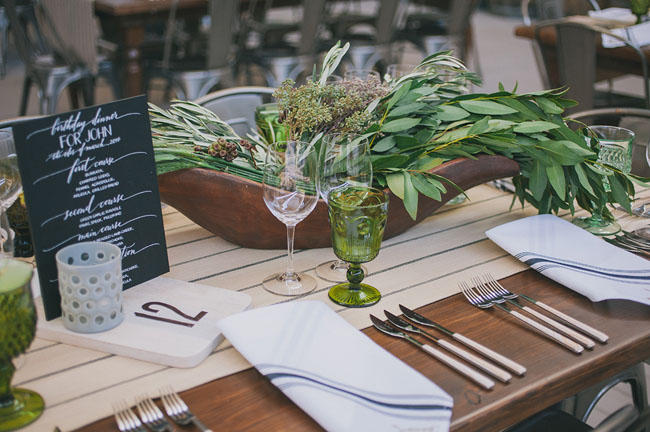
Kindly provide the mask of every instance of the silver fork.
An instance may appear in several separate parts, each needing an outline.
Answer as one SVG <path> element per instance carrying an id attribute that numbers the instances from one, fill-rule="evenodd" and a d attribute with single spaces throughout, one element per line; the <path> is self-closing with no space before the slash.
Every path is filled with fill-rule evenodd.
<path id="1" fill-rule="evenodd" d="M 509 292 L 491 277 L 484 275 L 482 281 L 479 277 L 473 278 L 475 286 L 479 288 L 490 300 L 497 301 L 506 301 L 532 315 L 541 321 L 554 328 L 565 335 L 570 337 L 577 341 L 588 349 L 593 349 L 595 342 L 585 336 L 557 321 L 527 306 L 522 306 L 517 299 L 518 295 Z"/>
<path id="2" fill-rule="evenodd" d="M 119 429 L 122 432 L 146 432 L 140 420 L 137 416 L 126 403 L 122 401 L 113 405 L 114 416 Z"/>
<path id="3" fill-rule="evenodd" d="M 136 405 L 139 414 L 144 424 L 154 432 L 174 432 L 174 430 L 168 421 L 164 417 L 162 412 L 149 396 L 144 395 L 139 397 Z"/>
<path id="4" fill-rule="evenodd" d="M 495 306 L 509 314 L 517 318 L 575 353 L 579 354 L 584 351 L 584 347 L 570 339 L 536 321 L 516 311 L 514 311 L 502 304 L 491 301 L 470 286 L 466 282 L 462 281 L 459 286 L 463 294 L 472 305 L 483 309 L 487 309 Z"/>
<path id="5" fill-rule="evenodd" d="M 213 432 L 205 426 L 189 409 L 185 402 L 180 397 L 171 387 L 168 387 L 160 390 L 160 396 L 167 415 L 175 422 L 180 425 L 189 425 L 191 422 L 203 432 Z"/>
<path id="6" fill-rule="evenodd" d="M 502 285 L 490 274 L 487 274 L 483 277 L 504 296 L 502 297 L 515 299 L 519 297 L 555 315 L 578 329 L 591 336 L 600 342 L 605 343 L 608 339 L 608 335 L 552 307 L 540 301 L 534 299 L 524 294 L 519 294 L 511 292 Z"/>

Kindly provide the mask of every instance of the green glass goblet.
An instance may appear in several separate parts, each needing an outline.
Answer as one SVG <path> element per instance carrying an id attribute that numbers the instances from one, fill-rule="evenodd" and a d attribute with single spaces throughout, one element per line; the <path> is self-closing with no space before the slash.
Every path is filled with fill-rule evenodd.
<path id="1" fill-rule="evenodd" d="M 374 259 L 379 252 L 387 218 L 388 202 L 388 196 L 384 191 L 375 188 L 359 186 L 350 186 L 332 190 L 329 195 L 328 204 L 332 243 L 334 252 L 338 258 L 349 263 L 349 267 L 346 275 L 348 282 L 341 283 L 334 286 L 329 290 L 329 298 L 336 303 L 348 307 L 366 307 L 377 303 L 381 297 L 380 291 L 370 285 L 361 283 L 364 278 L 364 273 L 360 265 Z"/>
<path id="2" fill-rule="evenodd" d="M 631 162 L 632 146 L 634 141 L 635 135 L 633 131 L 621 127 L 602 125 L 597 125 L 588 127 L 591 136 L 584 137 L 588 142 L 592 137 L 597 140 L 599 149 L 598 156 L 598 162 L 610 168 L 603 168 L 603 174 L 607 177 L 611 172 L 611 167 L 624 173 L 629 173 L 631 168 Z M 620 231 L 621 227 L 617 222 L 608 220 L 603 216 L 604 204 L 595 209 L 590 217 L 581 217 L 573 219 L 572 223 L 596 235 L 603 236 L 614 235 Z M 610 189 L 609 183 L 605 177 L 604 182 L 605 191 L 609 193 Z"/>
<path id="3" fill-rule="evenodd" d="M 44 402 L 41 396 L 33 391 L 17 388 L 11 388 L 11 380 L 15 371 L 12 359 L 25 352 L 34 338 L 36 327 L 36 314 L 31 294 L 30 283 L 32 272 L 31 265 L 20 261 L 7 259 L 0 259 L 0 431 L 8 431 L 20 428 L 36 420 L 44 410 Z"/>

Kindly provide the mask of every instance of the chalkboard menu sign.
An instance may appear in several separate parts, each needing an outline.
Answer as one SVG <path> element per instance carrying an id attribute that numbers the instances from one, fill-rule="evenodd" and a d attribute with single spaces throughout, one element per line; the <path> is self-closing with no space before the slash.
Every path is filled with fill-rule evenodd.
<path id="1" fill-rule="evenodd" d="M 146 99 L 143 95 L 132 98 L 57 115 L 22 122 L 12 126 L 32 234 L 46 318 L 50 320 L 61 315 L 55 259 L 55 253 L 64 246 L 83 241 L 108 241 L 122 248 L 123 283 L 125 289 L 151 279 L 169 270 Z"/>

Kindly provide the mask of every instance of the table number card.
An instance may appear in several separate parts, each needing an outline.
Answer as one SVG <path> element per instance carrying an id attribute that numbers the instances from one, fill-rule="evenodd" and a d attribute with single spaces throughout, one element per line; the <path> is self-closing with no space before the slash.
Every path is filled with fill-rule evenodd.
<path id="1" fill-rule="evenodd" d="M 46 319 L 51 320 L 61 314 L 54 254 L 63 247 L 80 241 L 108 241 L 122 248 L 124 289 L 151 279 L 169 270 L 146 99 L 143 95 L 133 98 L 53 116 L 39 118 L 14 125 L 13 130 L 38 267 Z"/>

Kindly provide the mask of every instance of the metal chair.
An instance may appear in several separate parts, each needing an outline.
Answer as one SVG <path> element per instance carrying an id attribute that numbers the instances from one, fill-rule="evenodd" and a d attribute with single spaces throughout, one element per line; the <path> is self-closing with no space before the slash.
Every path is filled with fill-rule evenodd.
<path id="1" fill-rule="evenodd" d="M 411 43 L 425 56 L 444 49 L 451 49 L 455 51 L 455 55 L 465 62 L 469 60 L 470 54 L 475 44 L 472 43 L 471 16 L 478 6 L 478 0 L 453 0 L 439 6 L 440 2 L 434 5 L 430 5 L 431 2 L 421 1 L 411 3 L 419 3 L 424 5 L 412 12 L 407 11 L 401 19 L 400 29 L 393 39 L 398 42 L 404 41 Z M 480 66 L 475 55 L 475 70 L 480 74 Z"/>
<path id="2" fill-rule="evenodd" d="M 65 57 L 76 64 L 85 67 L 90 71 L 90 75 L 84 83 L 86 88 L 82 90 L 87 92 L 87 104 L 94 104 L 94 90 L 97 78 L 104 78 L 111 88 L 115 98 L 120 98 L 122 89 L 120 81 L 113 60 L 116 48 L 104 41 L 100 40 L 100 31 L 95 21 L 94 2 L 87 0 L 38 0 L 46 19 L 49 20 L 52 28 L 50 38 L 58 42 L 58 49 L 65 51 Z M 73 100 L 73 107 L 78 107 L 78 103 Z"/>
<path id="3" fill-rule="evenodd" d="M 19 113 L 23 116 L 26 112 L 31 86 L 36 85 L 39 97 L 39 113 L 44 114 L 51 114 L 55 112 L 58 99 L 64 89 L 74 83 L 79 83 L 90 78 L 91 74 L 89 70 L 83 66 L 75 64 L 73 59 L 65 58 L 65 52 L 53 49 L 50 42 L 46 40 L 41 27 L 42 23 L 49 25 L 47 20 L 41 21 L 37 20 L 37 13 L 44 12 L 32 1 L 17 7 L 15 0 L 4 0 L 5 10 L 8 16 L 11 30 L 18 53 L 25 66 L 25 76 Z M 90 94 L 84 91 L 84 99 L 88 105 Z"/>
<path id="4" fill-rule="evenodd" d="M 284 23 L 274 22 L 267 18 L 273 10 L 273 0 L 265 0 L 261 6 L 259 0 L 252 0 L 249 4 L 249 8 L 242 18 L 238 48 L 238 68 L 247 68 L 251 65 L 256 65 L 262 68 L 266 83 L 269 87 L 277 87 L 286 79 L 298 80 L 302 74 L 310 73 L 316 60 L 317 42 L 321 21 L 325 7 L 326 0 L 301 0 L 296 2 L 296 9 L 294 13 L 300 21 Z"/>
<path id="5" fill-rule="evenodd" d="M 4 7 L 0 6 L 0 79 L 4 78 L 6 75 L 8 44 L 9 21 Z"/>
<path id="6" fill-rule="evenodd" d="M 650 108 L 650 91 L 648 77 L 648 66 L 644 53 L 634 41 L 617 35 L 602 27 L 593 24 L 587 21 L 586 17 L 569 17 L 556 20 L 551 20 L 538 23 L 535 27 L 535 38 L 539 47 L 549 79 L 550 88 L 565 86 L 570 87 L 567 96 L 580 101 L 580 109 L 587 109 L 599 106 L 633 106 Z M 644 83 L 644 100 L 632 97 L 627 97 L 609 92 L 602 94 L 595 91 L 594 86 L 596 82 L 611 76 L 597 76 L 597 56 L 596 49 L 598 37 L 604 33 L 624 42 L 627 46 L 631 48 L 639 55 Z M 557 34 L 557 41 L 554 48 L 543 44 L 541 36 L 542 30 L 549 27 L 554 27 Z"/>
<path id="7" fill-rule="evenodd" d="M 275 89 L 268 87 L 238 87 L 214 92 L 197 99 L 196 103 L 208 109 L 216 114 L 233 128 L 238 135 L 244 137 L 246 134 L 256 130 L 255 113 L 255 108 L 263 104 L 274 101 L 272 95 Z"/>
<path id="8" fill-rule="evenodd" d="M 201 36 L 201 40 L 196 42 L 203 47 L 196 55 L 177 57 L 174 52 L 174 34 L 176 26 L 176 14 L 179 0 L 172 0 L 165 33 L 165 41 L 162 61 L 157 61 L 147 67 L 145 79 L 147 86 L 153 77 L 163 77 L 167 82 L 167 93 L 173 88 L 178 99 L 193 100 L 205 95 L 212 89 L 230 76 L 233 63 L 234 50 L 233 39 L 233 28 L 238 16 L 239 4 L 238 0 L 210 0 L 208 6 L 210 27 Z"/>

